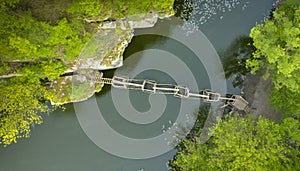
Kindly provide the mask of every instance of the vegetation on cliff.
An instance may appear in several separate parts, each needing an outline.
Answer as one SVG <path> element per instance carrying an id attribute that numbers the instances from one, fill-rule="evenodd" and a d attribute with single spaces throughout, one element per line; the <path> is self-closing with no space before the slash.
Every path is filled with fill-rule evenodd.
<path id="1" fill-rule="evenodd" d="M 65 90 L 61 85 L 54 84 L 60 82 L 66 85 L 66 80 L 61 80 L 60 76 L 73 66 L 71 65 L 77 62 L 82 49 L 91 38 L 98 28 L 99 22 L 117 20 L 131 15 L 155 12 L 159 13 L 172 13 L 173 0 L 159 0 L 151 1 L 147 0 L 129 1 L 116 0 L 118 1 L 76 0 L 67 0 L 63 1 L 57 0 L 52 1 L 42 0 L 1 0 L 0 5 L 0 85 L 1 89 L 0 98 L 0 144 L 7 145 L 16 142 L 17 138 L 26 137 L 30 136 L 30 126 L 34 124 L 40 124 L 42 120 L 39 112 L 48 112 L 48 108 L 43 104 L 47 100 L 58 100 L 62 101 L 72 98 L 83 98 L 81 94 L 93 87 L 97 91 L 102 89 L 92 84 L 86 84 L 74 85 L 76 90 L 72 92 L 72 85 L 65 86 Z M 64 97 L 67 99 L 58 99 L 58 97 Z M 54 89 L 57 87 L 61 87 L 61 89 Z"/>

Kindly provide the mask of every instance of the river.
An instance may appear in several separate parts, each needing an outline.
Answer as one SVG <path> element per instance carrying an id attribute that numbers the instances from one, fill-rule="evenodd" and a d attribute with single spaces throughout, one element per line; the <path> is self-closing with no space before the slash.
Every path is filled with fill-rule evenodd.
<path id="1" fill-rule="evenodd" d="M 224 1 L 220 0 L 200 1 L 194 1 L 194 11 L 186 25 L 173 18 L 158 21 L 155 28 L 135 30 L 135 33 L 141 36 L 136 36 L 125 52 L 125 59 L 124 66 L 117 70 L 104 72 L 105 77 L 115 74 L 124 75 L 146 79 L 152 79 L 162 83 L 181 83 L 187 85 L 191 88 L 208 88 L 214 86 L 209 82 L 210 76 L 201 60 L 196 60 L 197 53 L 193 52 L 186 44 L 172 38 L 172 34 L 176 34 L 176 28 L 184 28 L 180 31 L 184 33 L 194 32 L 197 27 L 206 36 L 221 57 L 229 47 L 239 36 L 248 35 L 251 28 L 262 21 L 264 17 L 268 15 L 274 0 L 230 0 Z M 6 147 L 0 147 L 1 161 L 0 159 L 1 170 L 10 171 L 30 171 L 34 170 L 41 171 L 100 171 L 163 171 L 168 170 L 166 164 L 177 151 L 172 149 L 160 155 L 155 149 L 147 149 L 152 155 L 142 154 L 121 142 L 111 142 L 111 152 L 109 148 L 100 148 L 97 140 L 91 140 L 86 134 L 87 128 L 82 129 L 82 125 L 96 124 L 92 122 L 86 123 L 82 120 L 78 121 L 75 113 L 91 113 L 93 109 L 81 107 L 94 102 L 90 100 L 74 105 L 68 104 L 65 111 L 59 110 L 44 116 L 44 124 L 33 127 L 31 138 L 19 140 L 17 144 Z M 112 90 L 108 87 L 104 87 L 103 91 L 96 95 L 94 99 L 103 118 L 110 126 L 116 132 L 132 139 L 145 139 L 157 136 L 163 133 L 168 127 L 174 123 L 181 112 L 192 113 L 196 111 L 199 104 L 191 101 L 181 102 L 179 98 L 168 96 L 151 95 L 135 91 Z M 162 58 L 174 58 L 174 56 L 179 59 L 178 64 L 188 68 L 192 71 L 192 75 L 185 75 L 190 72 L 181 72 L 181 68 L 175 68 L 175 76 L 169 76 L 174 70 L 163 67 L 166 63 Z M 137 112 L 146 115 L 155 112 L 162 112 L 163 116 L 149 116 L 151 123 L 138 124 L 133 115 L 128 114 Z M 227 92 L 234 93 L 240 93 L 240 89 L 231 87 L 232 77 L 226 81 Z M 109 136 L 99 130 L 95 130 L 103 141 L 110 142 Z M 169 35 L 167 37 L 159 35 L 146 35 L 145 32 L 151 33 L 157 29 Z M 117 107 L 113 106 L 129 95 L 129 101 Z M 154 108 L 167 100 L 165 108 L 160 109 Z M 113 152 L 113 149 L 124 148 L 124 153 Z M 171 62 L 171 66 L 177 66 L 175 59 Z M 181 103 L 188 106 L 181 110 Z M 151 66 L 151 59 L 155 67 Z M 130 117 L 127 121 L 124 117 Z M 122 109 L 123 115 L 119 114 Z M 179 62 L 183 61 L 185 65 Z M 189 56 L 190 60 L 185 57 Z"/>

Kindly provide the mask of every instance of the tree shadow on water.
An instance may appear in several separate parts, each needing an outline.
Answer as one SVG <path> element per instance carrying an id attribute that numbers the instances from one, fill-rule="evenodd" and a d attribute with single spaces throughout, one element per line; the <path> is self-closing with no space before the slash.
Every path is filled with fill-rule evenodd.
<path id="1" fill-rule="evenodd" d="M 253 53 L 256 49 L 253 44 L 253 42 L 252 38 L 245 36 L 239 36 L 241 37 L 237 38 L 221 56 L 225 72 L 225 76 L 227 79 L 234 75 L 235 75 L 235 81 L 233 82 L 233 86 L 236 87 L 236 86 L 240 86 L 242 82 L 242 77 L 248 73 L 251 70 L 246 67 L 246 60 L 252 58 Z"/>

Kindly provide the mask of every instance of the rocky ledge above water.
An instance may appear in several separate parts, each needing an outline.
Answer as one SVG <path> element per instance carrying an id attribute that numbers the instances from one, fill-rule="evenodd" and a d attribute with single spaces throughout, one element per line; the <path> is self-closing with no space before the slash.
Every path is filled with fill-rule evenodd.
<path id="1" fill-rule="evenodd" d="M 50 86 L 48 87 L 50 92 L 49 98 L 52 104 L 56 104 L 59 105 L 73 102 L 77 102 L 86 100 L 96 92 L 101 91 L 103 85 L 89 80 L 87 79 L 94 77 L 99 77 L 101 74 L 101 70 L 113 69 L 123 66 L 123 54 L 126 48 L 131 41 L 134 35 L 134 29 L 154 27 L 155 23 L 160 19 L 166 18 L 172 16 L 173 12 L 165 14 L 157 13 L 152 13 L 140 15 L 136 15 L 115 21 L 101 22 L 96 33 L 85 46 L 76 62 L 67 63 L 68 68 L 67 73 L 72 73 L 82 69 L 91 71 L 87 76 L 85 72 L 80 75 L 72 75 L 65 76 L 51 82 Z"/>

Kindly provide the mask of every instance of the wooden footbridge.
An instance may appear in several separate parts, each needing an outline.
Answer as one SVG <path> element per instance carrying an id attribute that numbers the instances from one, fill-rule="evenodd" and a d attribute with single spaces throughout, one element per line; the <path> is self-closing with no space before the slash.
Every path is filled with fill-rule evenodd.
<path id="1" fill-rule="evenodd" d="M 240 110 L 245 111 L 248 107 L 248 102 L 238 95 L 231 95 L 227 94 L 224 98 L 219 93 L 211 91 L 206 89 L 195 92 L 190 91 L 188 87 L 180 85 L 168 84 L 161 84 L 155 83 L 157 82 L 153 80 L 131 79 L 125 76 L 115 76 L 112 78 L 105 78 L 101 77 L 97 77 L 94 81 L 105 84 L 108 84 L 115 88 L 139 90 L 143 92 L 151 93 L 156 94 L 168 94 L 173 95 L 180 98 L 187 99 L 187 98 L 192 99 L 199 99 L 205 102 L 215 102 L 224 101 L 224 106 L 221 107 L 230 106 L 234 107 Z"/>

